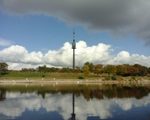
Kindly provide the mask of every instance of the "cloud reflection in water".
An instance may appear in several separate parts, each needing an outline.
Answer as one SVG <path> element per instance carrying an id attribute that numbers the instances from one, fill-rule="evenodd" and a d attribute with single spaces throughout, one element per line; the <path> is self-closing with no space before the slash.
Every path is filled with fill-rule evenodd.
<path id="1" fill-rule="evenodd" d="M 35 112 L 38 114 L 42 108 L 46 111 L 43 111 L 49 113 L 56 112 L 61 116 L 62 116 L 64 120 L 66 120 L 69 118 L 72 111 L 72 98 L 71 94 L 67 94 L 63 95 L 59 93 L 55 94 L 46 94 L 45 98 L 44 99 L 40 96 L 39 96 L 35 93 L 24 93 L 22 94 L 18 92 L 14 93 L 10 92 L 6 94 L 6 100 L 0 102 L 0 114 L 1 118 L 3 116 L 10 117 L 15 120 L 18 117 L 22 116 L 26 112 Z M 149 95 L 144 97 L 140 99 L 132 98 L 114 98 L 110 99 L 106 98 L 99 100 L 95 98 L 94 98 L 89 101 L 88 101 L 82 96 L 80 96 L 76 97 L 76 104 L 75 109 L 77 118 L 81 120 L 86 120 L 88 116 L 98 116 L 102 119 L 105 119 L 112 118 L 117 115 L 124 113 L 122 112 L 127 112 L 135 109 L 150 106 L 150 93 Z"/>

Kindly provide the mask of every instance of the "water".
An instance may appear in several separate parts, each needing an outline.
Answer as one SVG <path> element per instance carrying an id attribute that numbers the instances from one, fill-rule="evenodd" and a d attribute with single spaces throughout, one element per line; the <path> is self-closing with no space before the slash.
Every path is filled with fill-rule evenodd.
<path id="1" fill-rule="evenodd" d="M 70 120 L 73 110 L 73 94 L 74 92 L 75 109 L 75 113 L 76 120 L 150 120 L 150 86 L 129 86 L 118 86 L 112 85 L 114 86 L 81 86 L 77 87 L 77 86 L 73 87 L 67 86 L 0 86 L 0 120 Z"/>

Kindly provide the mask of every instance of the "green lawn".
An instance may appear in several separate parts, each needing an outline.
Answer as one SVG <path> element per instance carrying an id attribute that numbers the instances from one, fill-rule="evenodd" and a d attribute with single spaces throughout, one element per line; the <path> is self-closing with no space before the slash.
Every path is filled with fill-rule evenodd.
<path id="1" fill-rule="evenodd" d="M 49 80 L 55 80 L 59 79 L 64 80 L 68 79 L 72 80 L 77 79 L 90 79 L 95 80 L 93 79 L 109 80 L 138 80 L 143 79 L 150 80 L 150 77 L 141 77 L 135 76 L 137 77 L 129 76 L 130 77 L 115 76 L 111 77 L 105 74 L 100 75 L 100 76 L 93 74 L 91 74 L 86 77 L 84 77 L 83 73 L 74 73 L 68 72 L 70 73 L 64 72 L 66 73 L 54 72 L 28 72 L 12 71 L 11 70 L 8 74 L 2 75 L 0 76 L 0 80 L 5 80 L 3 79 L 8 80 L 6 79 L 10 80 L 14 79 L 16 80 L 20 80 L 24 79 L 23 80 L 27 79 L 42 80 L 40 79 Z"/>
<path id="2" fill-rule="evenodd" d="M 25 78 L 32 79 L 43 79 L 41 78 L 46 79 L 78 79 L 81 75 L 82 77 L 82 73 L 61 73 L 53 72 L 55 73 L 45 72 L 47 73 L 39 72 L 26 72 L 12 71 L 14 72 L 9 72 L 9 73 L 4 75 L 0 77 L 0 79 L 27 79 Z"/>

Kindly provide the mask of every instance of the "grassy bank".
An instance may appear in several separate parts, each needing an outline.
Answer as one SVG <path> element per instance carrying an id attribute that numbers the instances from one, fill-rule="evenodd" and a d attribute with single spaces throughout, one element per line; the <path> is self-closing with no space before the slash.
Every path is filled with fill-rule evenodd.
<path id="1" fill-rule="evenodd" d="M 64 80 L 68 79 L 70 80 L 81 79 L 98 79 L 102 77 L 93 74 L 87 75 L 89 76 L 84 76 L 84 74 L 83 73 L 63 72 L 36 72 L 38 71 L 32 72 L 24 72 L 16 71 L 12 71 L 7 74 L 3 75 L 0 76 L 0 80 L 4 79 L 7 80 L 13 79 L 16 80 L 25 79 L 29 79 L 42 80 L 40 79 L 48 80 L 52 80 L 63 79 L 61 80 L 66 79 Z"/>
<path id="2" fill-rule="evenodd" d="M 25 72 L 15 71 L 11 71 L 7 74 L 3 75 L 0 76 L 0 80 L 24 80 L 28 79 L 33 80 L 88 80 L 86 79 L 91 80 L 100 80 L 104 81 L 111 80 L 117 81 L 115 80 L 121 81 L 128 80 L 128 81 L 145 80 L 150 80 L 150 77 L 148 76 L 131 76 L 125 77 L 114 75 L 103 74 L 99 75 L 93 74 L 89 74 L 88 76 L 84 76 L 84 74 L 83 73 L 79 73 L 65 72 L 64 73 L 58 72 Z"/>

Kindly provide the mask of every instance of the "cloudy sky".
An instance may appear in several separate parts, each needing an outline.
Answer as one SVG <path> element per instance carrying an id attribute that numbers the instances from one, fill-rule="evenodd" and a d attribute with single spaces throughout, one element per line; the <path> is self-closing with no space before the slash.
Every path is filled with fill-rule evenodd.
<path id="1" fill-rule="evenodd" d="M 39 96 L 35 93 L 26 93 L 20 94 L 19 92 L 17 93 L 13 93 L 9 92 L 11 93 L 6 93 L 6 100 L 0 102 L 0 118 L 3 114 L 4 118 L 2 119 L 5 120 L 16 118 L 16 120 L 22 119 L 25 118 L 35 120 L 38 118 L 40 119 L 41 117 L 47 119 L 51 118 L 51 112 L 58 112 L 57 116 L 61 116 L 64 120 L 66 120 L 70 117 L 72 109 L 72 102 L 71 104 L 72 99 L 72 95 L 70 94 L 59 94 L 61 93 L 53 94 L 46 94 L 46 96 L 44 100 L 41 96 Z M 109 99 L 105 97 L 104 99 L 99 100 L 95 98 L 94 98 L 89 101 L 88 101 L 82 96 L 77 96 L 75 100 L 76 104 L 75 109 L 77 119 L 86 120 L 88 116 L 98 116 L 102 119 L 104 119 L 119 120 L 124 118 L 129 120 L 133 119 L 133 118 L 137 120 L 141 119 L 145 120 L 149 119 L 150 98 L 150 93 L 149 95 L 144 97 L 140 99 L 132 98 L 125 98 L 119 99 L 121 98 L 115 98 Z M 41 113 L 42 108 L 46 110 Z"/>
<path id="2" fill-rule="evenodd" d="M 0 60 L 8 63 L 10 69 L 19 69 L 23 67 L 36 67 L 45 64 L 49 66 L 71 66 L 72 58 L 71 44 L 72 38 L 72 30 L 74 27 L 76 31 L 77 49 L 76 57 L 77 61 L 77 65 L 80 66 L 85 62 L 90 61 L 88 62 L 107 64 L 133 64 L 137 63 L 150 67 L 150 13 L 149 15 L 150 7 L 150 0 L 81 0 L 43 0 L 45 1 L 37 0 L 0 0 Z"/>

